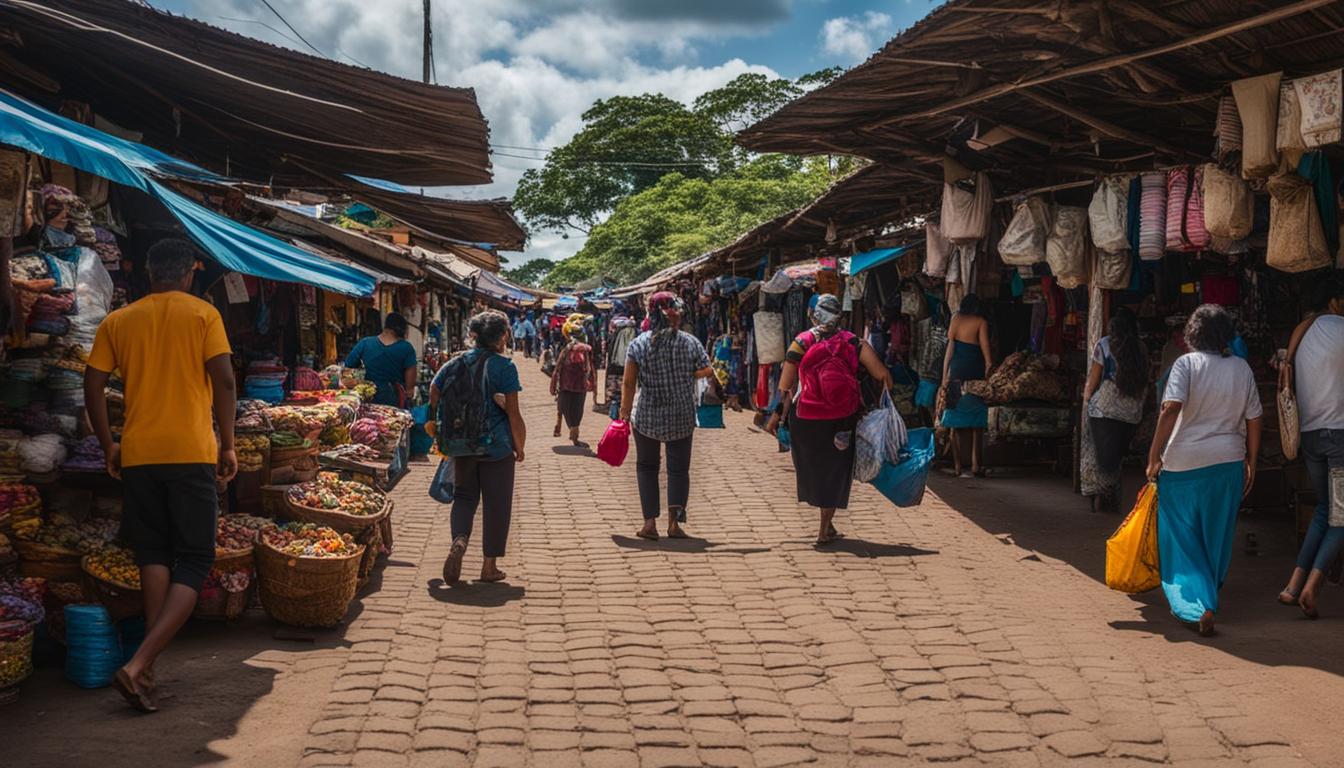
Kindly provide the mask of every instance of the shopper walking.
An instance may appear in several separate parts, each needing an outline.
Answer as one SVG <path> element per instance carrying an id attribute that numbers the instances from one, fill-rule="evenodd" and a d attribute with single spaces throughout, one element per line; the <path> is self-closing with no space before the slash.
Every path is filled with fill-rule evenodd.
<path id="1" fill-rule="evenodd" d="M 1344 545 L 1344 498 L 1336 498 L 1332 491 L 1331 474 L 1344 468 L 1344 385 L 1344 310 L 1344 281 L 1335 274 L 1325 279 L 1313 304 L 1313 312 L 1295 329 L 1290 341 L 1286 363 L 1281 372 L 1281 387 L 1294 387 L 1298 407 L 1301 455 L 1307 469 L 1317 501 L 1316 509 L 1288 584 L 1277 598 L 1286 605 L 1298 605 L 1309 618 L 1318 618 L 1318 593 L 1327 571 Z"/>
<path id="2" fill-rule="evenodd" d="M 824 546 L 841 536 L 832 523 L 836 510 L 847 508 L 851 489 L 856 442 L 854 436 L 862 400 L 858 376 L 860 364 L 884 390 L 891 387 L 891 375 L 869 343 L 840 328 L 841 301 L 832 294 L 820 294 L 809 314 L 814 327 L 797 336 L 788 349 L 779 380 L 779 402 L 766 427 L 774 435 L 783 419 L 787 418 L 799 501 L 818 508 L 821 515 L 816 545 Z"/>
<path id="3" fill-rule="evenodd" d="M 520 325 L 519 334 L 524 352 L 525 358 L 532 359 L 537 353 L 537 329 L 531 312 L 528 312 L 523 318 Z"/>
<path id="4" fill-rule="evenodd" d="M 605 391 L 608 399 L 608 408 L 609 416 L 614 419 L 620 414 L 622 380 L 629 346 L 637 335 L 636 324 L 634 320 L 622 314 L 616 314 L 611 321 L 611 331 L 609 335 L 608 360 L 606 371 Z"/>
<path id="5" fill-rule="evenodd" d="M 1238 508 L 1253 484 L 1260 441 L 1262 410 L 1254 377 L 1248 364 L 1231 353 L 1230 346 L 1237 335 L 1232 317 L 1220 306 L 1208 304 L 1198 307 L 1186 322 L 1185 343 L 1191 351 L 1177 359 L 1170 372 L 1149 456 L 1147 477 L 1157 483 L 1161 582 L 1172 612 L 1178 619 L 1197 626 L 1201 634 L 1212 634 L 1220 591 L 1229 566 Z"/>
<path id="6" fill-rule="evenodd" d="M 1081 488 L 1083 495 L 1091 498 L 1094 512 L 1118 511 L 1122 488 L 1121 465 L 1141 421 L 1148 384 L 1149 367 L 1146 350 L 1139 339 L 1136 315 L 1127 308 L 1119 308 L 1111 318 L 1108 335 L 1099 340 L 1092 352 L 1090 368 L 1083 394 L 1083 424 L 1084 438 L 1081 442 Z"/>
<path id="7" fill-rule="evenodd" d="M 992 368 L 992 355 L 990 347 L 988 321 L 980 316 L 978 299 L 975 294 L 966 294 L 949 324 L 947 345 L 944 359 L 942 384 L 946 406 L 941 416 L 941 426 L 950 429 L 955 472 L 958 477 L 963 477 L 964 455 L 963 437 L 969 437 L 969 449 L 972 474 L 979 477 L 986 475 L 981 461 L 983 436 L 988 420 L 988 407 L 981 397 L 964 393 L 961 389 L 966 382 L 985 379 Z"/>
<path id="8" fill-rule="evenodd" d="M 526 429 L 519 406 L 518 394 L 521 390 L 517 369 L 506 353 L 509 334 L 508 319 L 499 311 L 487 310 L 472 317 L 469 326 L 473 348 L 464 353 L 462 360 L 473 377 L 483 382 L 484 416 L 481 431 L 489 440 L 487 452 L 481 456 L 458 457 L 454 459 L 454 494 L 450 519 L 452 544 L 443 569 L 444 582 L 457 584 L 479 505 L 483 514 L 483 557 L 480 581 L 495 582 L 505 578 L 505 573 L 498 568 L 497 560 L 505 555 L 511 520 L 516 464 L 524 460 Z M 449 383 L 450 363 L 439 370 L 430 386 L 430 412 L 437 413 L 440 399 Z"/>
<path id="9" fill-rule="evenodd" d="M 557 408 L 569 429 L 569 439 L 574 445 L 579 445 L 579 434 L 588 392 L 595 390 L 595 367 L 592 348 L 587 343 L 587 336 L 581 328 L 576 328 L 571 331 L 569 340 L 558 355 L 554 372 L 551 377 L 550 392 L 557 401 Z M 557 422 L 556 435 L 559 436 L 559 422 Z"/>
<path id="10" fill-rule="evenodd" d="M 401 314 L 392 312 L 385 317 L 383 330 L 377 335 L 363 338 L 352 348 L 345 361 L 346 368 L 364 368 L 366 380 L 376 385 L 375 403 L 403 408 L 408 407 L 410 398 L 415 389 L 417 370 L 417 357 L 415 349 L 405 338 L 408 331 L 408 322 Z"/>
<path id="11" fill-rule="evenodd" d="M 187 240 L 167 239 L 153 245 L 146 254 L 151 294 L 108 315 L 98 329 L 85 373 L 84 392 L 89 421 L 106 455 L 108 473 L 122 481 L 124 500 L 120 537 L 132 547 L 139 567 L 146 622 L 146 636 L 134 656 L 114 675 L 113 686 L 133 706 L 148 713 L 157 709 L 153 666 L 190 614 L 214 561 L 218 483 L 227 483 L 237 472 L 233 430 L 236 400 L 231 351 L 219 311 L 189 293 L 199 253 Z M 125 420 L 120 445 L 110 431 L 105 388 L 114 370 L 124 382 Z"/>
<path id="12" fill-rule="evenodd" d="M 689 470 L 695 422 L 697 380 L 711 375 L 710 362 L 702 344 L 692 335 L 680 330 L 684 309 L 682 301 L 670 292 L 659 292 L 650 297 L 648 308 L 650 330 L 637 336 L 628 347 L 623 381 L 620 418 L 631 423 L 636 446 L 636 471 L 644 525 L 635 535 L 645 539 L 658 540 L 657 520 L 661 513 L 659 475 L 662 451 L 667 454 L 668 537 L 685 538 L 686 507 L 689 496 Z"/>

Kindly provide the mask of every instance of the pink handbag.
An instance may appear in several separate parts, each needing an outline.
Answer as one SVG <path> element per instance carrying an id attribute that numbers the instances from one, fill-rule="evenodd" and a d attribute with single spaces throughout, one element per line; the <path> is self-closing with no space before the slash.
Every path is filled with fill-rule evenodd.
<path id="1" fill-rule="evenodd" d="M 614 467 L 618 467 L 622 465 L 628 453 L 631 429 L 629 423 L 620 419 L 612 421 L 598 443 L 597 454 L 599 459 Z"/>

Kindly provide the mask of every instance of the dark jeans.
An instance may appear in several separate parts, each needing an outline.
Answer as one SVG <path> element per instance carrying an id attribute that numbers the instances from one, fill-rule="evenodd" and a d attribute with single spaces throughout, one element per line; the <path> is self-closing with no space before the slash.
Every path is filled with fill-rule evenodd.
<path id="1" fill-rule="evenodd" d="M 491 558 L 504 556 L 510 526 L 516 464 L 513 455 L 500 459 L 486 459 L 474 457 L 460 457 L 455 459 L 455 489 L 450 521 L 452 539 L 471 535 L 478 504 L 483 501 L 483 555 Z"/>
<path id="2" fill-rule="evenodd" d="M 1324 429 L 1301 433 L 1301 453 L 1317 499 L 1316 511 L 1308 529 L 1296 565 L 1306 570 L 1325 570 L 1329 568 L 1344 544 L 1344 527 L 1333 527 L 1329 526 L 1330 493 L 1329 472 L 1331 468 L 1344 466 L 1344 431 Z"/>
<path id="3" fill-rule="evenodd" d="M 689 494 L 689 471 L 693 434 L 676 441 L 663 443 L 633 430 L 636 450 L 636 472 L 643 517 L 646 520 L 659 518 L 661 511 L 659 477 L 662 446 L 666 445 L 667 465 L 668 505 L 670 511 L 675 511 L 679 522 L 685 522 L 685 509 Z"/>

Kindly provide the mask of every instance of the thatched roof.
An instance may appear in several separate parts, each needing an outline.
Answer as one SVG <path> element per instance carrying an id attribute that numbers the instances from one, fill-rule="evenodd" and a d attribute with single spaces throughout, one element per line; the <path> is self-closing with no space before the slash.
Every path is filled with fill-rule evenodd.
<path id="1" fill-rule="evenodd" d="M 1109 172 L 1199 161 L 1209 155 L 1218 96 L 1232 79 L 1282 70 L 1290 78 L 1344 65 L 1344 2 L 1333 0 L 1286 2 L 1194 0 L 1071 2 L 1032 0 L 952 0 L 891 41 L 870 59 L 827 86 L 813 91 L 740 134 L 739 142 L 748 149 L 803 154 L 854 154 L 875 160 L 906 176 L 905 191 L 936 204 L 947 155 L 970 168 L 988 170 L 997 191 L 1008 192 L 1071 181 Z"/>
<path id="2" fill-rule="evenodd" d="M 0 84 L 48 105 L 64 99 L 89 103 L 97 114 L 145 136 L 145 143 L 228 175 L 283 186 L 305 186 L 347 173 L 421 186 L 481 184 L 491 182 L 488 129 L 471 89 L 427 85 L 285 49 L 127 0 L 4 0 L 0 10 Z"/>

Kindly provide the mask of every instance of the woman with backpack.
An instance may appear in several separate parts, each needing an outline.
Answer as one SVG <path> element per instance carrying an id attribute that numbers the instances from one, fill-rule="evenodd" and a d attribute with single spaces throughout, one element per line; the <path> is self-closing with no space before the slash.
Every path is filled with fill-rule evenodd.
<path id="1" fill-rule="evenodd" d="M 463 419 L 477 424 L 473 434 L 436 434 L 441 449 L 448 444 L 453 465 L 453 498 L 450 525 L 452 544 L 442 571 L 445 583 L 457 583 L 479 504 L 483 507 L 483 559 L 480 580 L 488 583 L 506 578 L 497 566 L 497 558 L 504 556 L 509 531 L 514 493 L 515 465 L 523 461 L 526 431 L 517 396 L 521 389 L 516 365 L 506 354 L 509 332 L 508 318 L 496 310 L 487 310 L 471 317 L 468 328 L 474 347 L 443 366 L 435 376 L 430 391 L 430 413 L 439 414 L 440 402 L 446 398 L 471 397 L 482 401 L 469 403 L 470 411 L 480 415 L 479 420 Z M 453 455 L 451 448 L 461 444 L 464 455 Z M 441 429 L 431 420 L 432 435 Z"/>
<path id="2" fill-rule="evenodd" d="M 860 366 L 885 390 L 891 387 L 891 375 L 870 345 L 839 326 L 842 302 L 832 294 L 819 295 L 811 311 L 812 328 L 798 335 L 789 347 L 779 380 L 779 402 L 766 427 L 771 434 L 776 434 L 782 420 L 787 419 L 799 501 L 820 509 L 820 522 L 816 546 L 825 546 L 841 536 L 832 523 L 836 510 L 848 507 L 855 453 L 854 434 L 862 404 L 858 375 Z M 795 401 L 795 385 L 800 385 Z"/>
<path id="3" fill-rule="evenodd" d="M 709 359 L 701 342 L 690 334 L 680 330 L 684 309 L 684 303 L 672 293 L 664 291 L 651 295 L 648 306 L 649 329 L 634 339 L 627 349 L 619 418 L 631 424 L 636 448 L 636 471 L 644 525 L 635 535 L 646 540 L 658 540 L 657 520 L 661 513 L 659 481 L 661 454 L 665 448 L 667 456 L 668 538 L 687 538 L 680 526 L 685 522 L 690 480 L 689 475 L 692 439 L 696 426 L 696 380 L 713 375 Z M 635 394 L 639 394 L 637 409 Z"/>
<path id="4" fill-rule="evenodd" d="M 569 341 L 558 354 L 550 385 L 550 393 L 556 398 L 558 411 L 569 428 L 569 440 L 576 446 L 579 442 L 579 430 L 585 408 L 587 393 L 595 388 L 595 370 L 592 347 L 587 344 L 587 335 L 581 327 L 575 327 L 570 332 Z M 560 424 L 557 420 L 555 437 L 560 435 Z"/>

